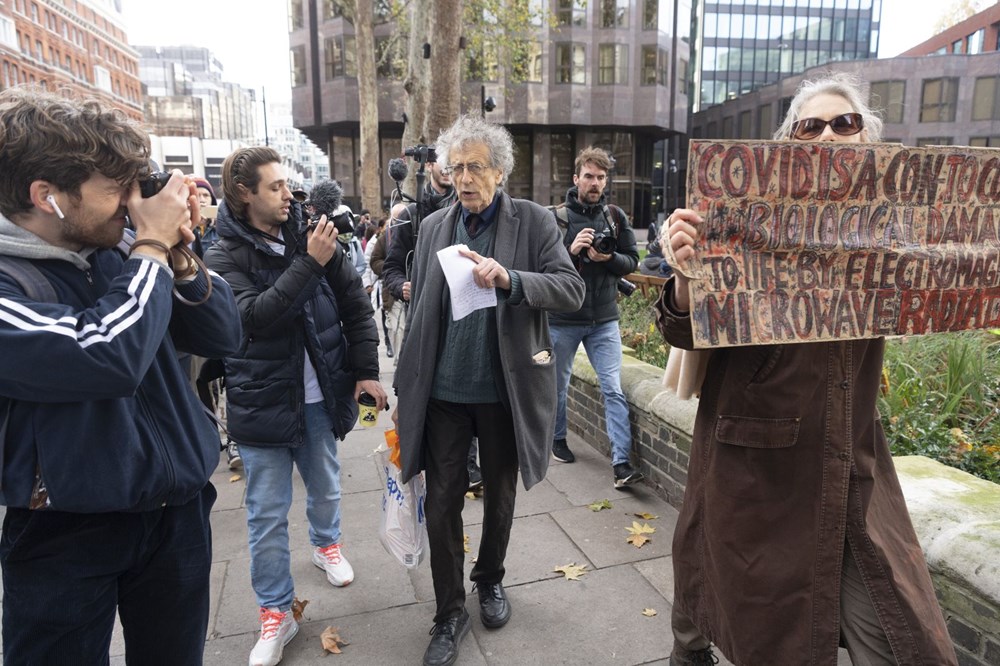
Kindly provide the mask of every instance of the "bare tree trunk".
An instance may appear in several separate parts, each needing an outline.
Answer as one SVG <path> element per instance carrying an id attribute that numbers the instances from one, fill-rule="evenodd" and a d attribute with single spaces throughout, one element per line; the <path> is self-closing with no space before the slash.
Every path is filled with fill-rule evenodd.
<path id="1" fill-rule="evenodd" d="M 430 100 L 429 60 L 423 58 L 423 44 L 431 42 L 432 36 L 431 14 L 428 8 L 428 0 L 412 0 L 408 56 L 409 63 L 407 77 L 404 82 L 404 88 L 407 93 L 407 122 L 404 128 L 402 140 L 404 148 L 428 142 L 424 130 Z M 415 181 L 415 174 L 410 172 L 403 184 L 403 190 L 408 193 L 414 193 Z"/>
<path id="2" fill-rule="evenodd" d="M 459 50 L 459 41 L 463 31 L 463 0 L 434 0 L 432 18 L 434 29 L 430 65 L 430 101 L 425 128 L 425 135 L 429 141 L 435 140 L 439 134 L 456 120 L 460 113 L 461 88 L 460 81 L 464 51 Z"/>
<path id="3" fill-rule="evenodd" d="M 378 126 L 378 109 L 375 48 L 373 32 L 373 23 L 374 17 L 373 0 L 354 0 L 354 23 L 356 34 L 360 124 L 360 157 L 361 167 L 359 179 L 362 207 L 374 211 L 382 211 L 381 195 L 379 143 Z"/>

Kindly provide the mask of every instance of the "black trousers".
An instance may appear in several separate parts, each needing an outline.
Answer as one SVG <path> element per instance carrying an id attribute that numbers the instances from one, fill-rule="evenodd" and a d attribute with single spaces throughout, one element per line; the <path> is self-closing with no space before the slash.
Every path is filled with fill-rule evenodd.
<path id="1" fill-rule="evenodd" d="M 477 561 L 471 573 L 471 581 L 487 584 L 501 582 L 505 573 L 504 565 L 514 513 L 518 464 L 512 417 L 501 403 L 475 404 L 460 404 L 430 399 L 426 416 L 426 486 L 425 508 L 430 548 L 432 575 L 437 605 L 434 621 L 438 623 L 460 613 L 465 604 L 463 520 L 461 515 L 469 482 L 467 462 L 471 437 L 478 436 L 480 464 L 485 488 L 483 499 L 484 511 L 482 534 Z"/>

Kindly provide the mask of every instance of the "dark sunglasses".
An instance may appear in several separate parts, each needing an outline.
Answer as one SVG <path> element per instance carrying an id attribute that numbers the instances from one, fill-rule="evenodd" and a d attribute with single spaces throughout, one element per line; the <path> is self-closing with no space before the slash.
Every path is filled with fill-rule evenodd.
<path id="1" fill-rule="evenodd" d="M 827 125 L 838 135 L 847 136 L 856 134 L 862 131 L 864 124 L 862 115 L 858 113 L 847 113 L 835 117 L 829 121 L 816 118 L 807 118 L 798 120 L 792 124 L 792 138 L 800 140 L 809 140 L 820 136 L 824 131 Z"/>

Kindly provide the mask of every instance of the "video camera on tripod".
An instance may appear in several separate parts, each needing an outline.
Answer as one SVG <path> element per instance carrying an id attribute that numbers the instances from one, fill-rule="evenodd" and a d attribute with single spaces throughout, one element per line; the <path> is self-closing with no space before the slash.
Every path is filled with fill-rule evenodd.
<path id="1" fill-rule="evenodd" d="M 388 174 L 396 183 L 396 189 L 403 201 L 415 204 L 414 211 L 411 215 L 411 223 L 413 227 L 414 236 L 416 236 L 419 225 L 423 218 L 432 211 L 426 210 L 425 197 L 426 165 L 437 161 L 435 147 L 423 144 L 404 148 L 403 158 L 392 158 L 388 164 Z M 410 196 L 402 191 L 402 182 L 408 174 L 408 166 L 405 157 L 412 157 L 417 165 L 416 177 L 416 190 L 414 196 Z"/>

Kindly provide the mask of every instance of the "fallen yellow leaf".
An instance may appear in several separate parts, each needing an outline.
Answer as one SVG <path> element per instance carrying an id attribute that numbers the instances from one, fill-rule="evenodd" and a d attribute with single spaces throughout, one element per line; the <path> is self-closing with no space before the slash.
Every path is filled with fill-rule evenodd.
<path id="1" fill-rule="evenodd" d="M 580 577 L 588 572 L 585 571 L 587 565 L 577 565 L 574 563 L 568 563 L 570 564 L 555 567 L 553 571 L 564 574 L 566 580 L 580 580 Z"/>
<path id="2" fill-rule="evenodd" d="M 597 501 L 588 505 L 588 508 L 592 511 L 597 512 L 606 509 L 612 509 L 613 507 L 612 503 L 607 499 L 602 499 L 604 500 Z"/>
<path id="3" fill-rule="evenodd" d="M 310 603 L 309 600 L 300 600 L 294 597 L 291 608 L 293 615 L 293 617 L 297 623 L 301 623 L 303 620 L 303 615 L 305 607 Z"/>
<path id="4" fill-rule="evenodd" d="M 652 617 L 657 615 L 657 611 L 655 609 L 651 608 L 647 608 L 642 611 L 642 615 L 646 616 L 647 617 Z"/>
<path id="5" fill-rule="evenodd" d="M 639 513 L 632 514 L 645 520 L 651 520 L 658 519 L 658 516 L 651 514 L 647 512 Z"/>
<path id="6" fill-rule="evenodd" d="M 234 483 L 242 479 L 242 476 L 239 474 L 235 474 L 230 477 L 229 481 L 230 483 Z"/>
<path id="7" fill-rule="evenodd" d="M 338 627 L 328 626 L 322 633 L 320 637 L 322 646 L 325 651 L 330 653 L 341 654 L 341 647 L 350 645 L 340 637 Z"/>
<path id="8" fill-rule="evenodd" d="M 651 540 L 644 535 L 655 533 L 655 528 L 650 527 L 647 523 L 640 525 L 637 521 L 633 521 L 632 527 L 625 528 L 631 535 L 625 540 L 640 549 L 646 543 Z"/>
<path id="9" fill-rule="evenodd" d="M 469 541 L 470 543 L 470 538 L 468 535 L 464 535 L 463 540 L 463 549 L 466 553 L 470 552 L 470 548 Z"/>

